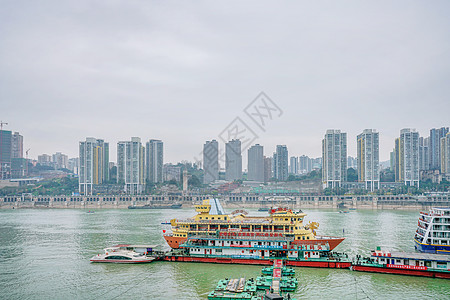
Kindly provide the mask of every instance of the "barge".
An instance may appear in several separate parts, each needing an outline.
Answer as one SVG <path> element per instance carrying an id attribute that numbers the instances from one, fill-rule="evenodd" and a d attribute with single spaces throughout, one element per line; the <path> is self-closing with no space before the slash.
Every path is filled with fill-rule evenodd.
<path id="1" fill-rule="evenodd" d="M 358 255 L 354 260 L 351 267 L 352 270 L 357 271 L 394 274 L 418 276 L 450 279 L 450 261 L 448 255 L 423 253 L 415 253 L 382 251 L 379 247 L 377 250 L 372 252 L 370 257 L 363 258 Z"/>
<path id="2" fill-rule="evenodd" d="M 255 279 L 251 278 L 247 280 L 244 278 L 228 279 L 228 278 L 219 281 L 216 287 L 208 296 L 208 300 L 232 300 L 237 299 L 260 300 L 277 300 L 292 299 L 289 293 L 295 291 L 298 285 L 298 281 L 295 277 L 295 272 L 293 269 L 285 267 L 282 260 L 275 260 L 272 267 L 264 268 L 262 270 L 262 274 Z M 268 272 L 270 268 L 270 274 Z"/>

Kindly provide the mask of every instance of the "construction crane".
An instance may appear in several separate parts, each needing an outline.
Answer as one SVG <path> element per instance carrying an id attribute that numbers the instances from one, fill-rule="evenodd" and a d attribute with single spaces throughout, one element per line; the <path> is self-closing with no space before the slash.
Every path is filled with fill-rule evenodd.
<path id="1" fill-rule="evenodd" d="M 8 125 L 8 123 L 1 121 L 0 122 L 0 180 L 3 179 L 3 162 L 2 158 L 3 146 L 2 142 L 3 136 L 3 125 Z"/>

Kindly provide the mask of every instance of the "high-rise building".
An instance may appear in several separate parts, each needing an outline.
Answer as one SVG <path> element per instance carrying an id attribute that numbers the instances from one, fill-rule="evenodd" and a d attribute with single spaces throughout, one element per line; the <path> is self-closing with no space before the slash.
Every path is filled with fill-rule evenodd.
<path id="1" fill-rule="evenodd" d="M 365 189 L 370 191 L 374 191 L 375 189 L 379 189 L 380 185 L 379 156 L 379 133 L 372 129 L 365 129 L 361 134 L 357 136 L 357 160 L 358 182 L 365 182 Z"/>
<path id="2" fill-rule="evenodd" d="M 130 194 L 141 194 L 144 188 L 144 148 L 141 143 L 141 139 L 137 137 L 132 137 L 130 141 L 124 141 L 118 142 L 117 153 L 117 182 L 120 184 L 124 184 L 124 191 Z"/>
<path id="3" fill-rule="evenodd" d="M 294 174 L 295 175 L 299 174 L 299 164 L 298 157 L 296 157 L 292 156 L 291 158 L 290 156 L 289 172 L 290 174 Z"/>
<path id="4" fill-rule="evenodd" d="M 21 178 L 25 176 L 25 172 L 27 167 L 26 164 L 27 162 L 25 158 L 12 158 L 11 161 L 11 178 Z"/>
<path id="5" fill-rule="evenodd" d="M 68 166 L 68 156 L 60 152 L 56 152 L 56 153 L 52 155 L 52 161 L 55 169 L 66 169 Z"/>
<path id="6" fill-rule="evenodd" d="M 394 150 L 390 152 L 390 171 L 394 172 L 395 170 L 395 147 Z"/>
<path id="7" fill-rule="evenodd" d="M 163 169 L 163 173 L 164 181 L 171 181 L 173 180 L 177 182 L 181 182 L 182 167 L 181 166 L 177 166 L 170 164 L 164 164 Z"/>
<path id="8" fill-rule="evenodd" d="M 407 128 L 400 131 L 400 137 L 396 139 L 395 144 L 395 178 L 397 182 L 402 182 L 408 186 L 415 186 L 419 187 L 419 133 L 414 129 Z"/>
<path id="9" fill-rule="evenodd" d="M 226 143 L 225 153 L 226 159 L 226 168 L 225 179 L 229 181 L 239 180 L 242 179 L 242 160 L 241 145 L 241 141 L 237 139 L 234 139 Z"/>
<path id="10" fill-rule="evenodd" d="M 333 188 L 340 187 L 342 183 L 347 180 L 347 134 L 342 132 L 339 130 L 327 130 L 327 131 L 322 142 L 322 179 L 324 188 Z"/>
<path id="11" fill-rule="evenodd" d="M 270 157 L 265 157 L 264 155 L 264 182 L 269 182 L 272 177 L 273 177 L 272 166 L 272 158 Z"/>
<path id="12" fill-rule="evenodd" d="M 109 143 L 105 142 L 101 139 L 91 138 L 86 138 L 86 141 L 79 142 L 79 159 L 71 162 L 73 164 L 79 164 L 79 190 L 80 194 L 88 195 L 92 195 L 95 186 L 105 183 L 109 180 Z M 77 165 L 72 167 L 78 167 Z"/>
<path id="13" fill-rule="evenodd" d="M 441 150 L 440 144 L 441 138 L 445 136 L 449 131 L 449 127 L 442 127 L 440 128 L 434 128 L 430 130 L 430 139 L 429 143 L 430 159 L 430 169 L 433 170 L 439 170 L 440 168 L 440 148 Z"/>
<path id="14" fill-rule="evenodd" d="M 299 172 L 302 174 L 308 174 L 312 169 L 312 159 L 305 155 L 303 155 L 299 157 Z"/>
<path id="15" fill-rule="evenodd" d="M 352 168 L 356 170 L 358 166 L 357 159 L 357 158 L 350 156 L 348 156 L 347 159 L 347 168 Z"/>
<path id="16" fill-rule="evenodd" d="M 419 137 L 419 170 L 429 170 L 430 166 L 430 161 L 429 159 L 430 155 L 429 146 L 429 142 L 430 138 L 428 136 L 427 138 Z"/>
<path id="17" fill-rule="evenodd" d="M 279 181 L 286 181 L 288 178 L 288 151 L 286 145 L 277 145 L 276 147 L 276 151 L 274 154 L 273 160 L 274 170 L 274 177 Z"/>
<path id="18" fill-rule="evenodd" d="M 12 150 L 11 157 L 14 158 L 23 158 L 23 136 L 18 133 L 19 132 L 14 132 L 14 134 L 12 134 L 12 143 L 11 145 L 12 147 L 11 152 Z"/>
<path id="19" fill-rule="evenodd" d="M 10 179 L 11 177 L 11 163 L 12 143 L 12 135 L 11 131 L 1 130 L 0 131 L 0 180 L 3 179 Z"/>
<path id="20" fill-rule="evenodd" d="M 51 156 L 47 154 L 41 154 L 43 155 L 38 155 L 38 163 L 43 166 L 52 166 L 52 156 Z"/>
<path id="21" fill-rule="evenodd" d="M 147 181 L 151 183 L 157 183 L 163 181 L 163 142 L 160 140 L 155 140 L 153 139 L 146 143 L 146 177 Z"/>
<path id="22" fill-rule="evenodd" d="M 255 145 L 254 145 L 248 149 L 248 170 L 247 179 L 250 181 L 264 182 L 264 161 L 263 146 L 257 144 Z"/>
<path id="23" fill-rule="evenodd" d="M 318 170 L 322 168 L 322 157 L 317 157 L 319 158 L 311 158 L 311 164 L 312 170 Z"/>
<path id="24" fill-rule="evenodd" d="M 70 158 L 68 162 L 68 169 L 75 174 L 79 175 L 79 157 L 77 158 Z"/>
<path id="25" fill-rule="evenodd" d="M 203 180 L 204 184 L 208 184 L 214 181 L 219 179 L 219 148 L 218 143 L 215 139 L 211 141 L 206 141 L 203 147 L 203 164 L 204 176 Z"/>
<path id="26" fill-rule="evenodd" d="M 450 133 L 448 133 L 442 138 L 441 139 L 440 143 L 441 147 L 441 173 L 448 177 L 449 175 L 450 177 Z"/>

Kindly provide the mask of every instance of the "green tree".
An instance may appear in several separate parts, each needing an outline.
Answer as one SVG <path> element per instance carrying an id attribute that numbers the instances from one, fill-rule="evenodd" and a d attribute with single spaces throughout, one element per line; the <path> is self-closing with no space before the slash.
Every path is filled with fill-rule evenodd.
<path id="1" fill-rule="evenodd" d="M 355 169 L 351 168 L 348 168 L 347 171 L 347 181 L 350 182 L 357 182 L 358 180 L 358 175 Z"/>

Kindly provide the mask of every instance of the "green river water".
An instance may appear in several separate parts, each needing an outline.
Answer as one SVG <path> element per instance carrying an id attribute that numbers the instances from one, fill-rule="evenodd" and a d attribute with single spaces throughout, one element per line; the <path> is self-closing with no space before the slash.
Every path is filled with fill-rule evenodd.
<path id="1" fill-rule="evenodd" d="M 128 210 L 124 209 L 98 210 L 89 215 L 86 210 L 70 209 L 23 209 L 19 210 L 0 210 L 0 299 L 205 299 L 220 279 L 242 277 L 255 278 L 260 274 L 261 266 L 206 264 L 199 263 L 157 262 L 141 265 L 91 264 L 88 259 L 101 252 L 103 248 L 119 243 L 150 244 L 161 244 L 166 247 L 162 234 L 162 229 L 169 229 L 160 223 L 173 218 L 186 218 L 195 214 L 194 209 L 164 210 Z M 293 297 L 298 299 L 450 299 L 450 280 L 356 272 L 345 270 L 306 268 L 295 268 L 299 286 Z M 357 210 L 343 215 L 334 210 L 305 209 L 307 222 L 316 221 L 320 223 L 318 234 L 343 236 L 347 239 L 334 250 L 341 252 L 345 251 L 351 255 L 361 254 L 366 255 L 378 245 L 393 250 L 414 251 L 413 237 L 418 217 L 418 211 L 387 210 L 383 211 Z M 266 214 L 249 209 L 250 214 Z"/>

